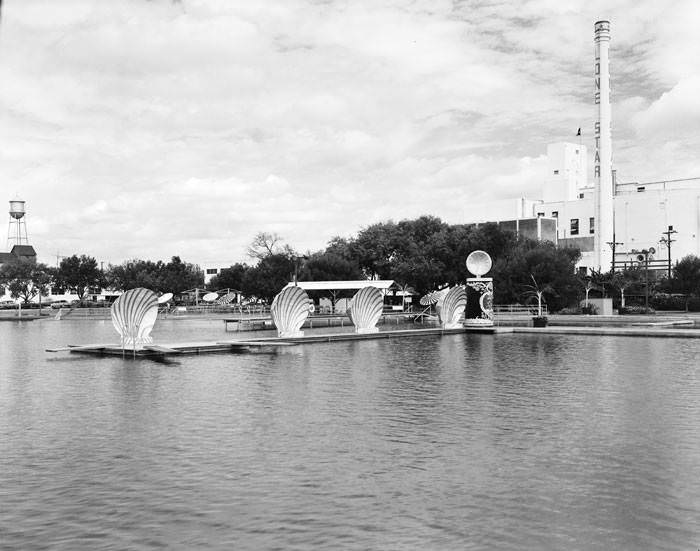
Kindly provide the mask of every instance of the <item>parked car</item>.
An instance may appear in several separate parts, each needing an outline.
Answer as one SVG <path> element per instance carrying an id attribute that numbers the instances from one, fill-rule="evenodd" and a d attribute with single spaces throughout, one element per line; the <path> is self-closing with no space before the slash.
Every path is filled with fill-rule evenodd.
<path id="1" fill-rule="evenodd" d="M 55 301 L 51 303 L 51 308 L 56 309 L 65 308 L 69 308 L 75 304 L 75 301 L 59 300 Z"/>

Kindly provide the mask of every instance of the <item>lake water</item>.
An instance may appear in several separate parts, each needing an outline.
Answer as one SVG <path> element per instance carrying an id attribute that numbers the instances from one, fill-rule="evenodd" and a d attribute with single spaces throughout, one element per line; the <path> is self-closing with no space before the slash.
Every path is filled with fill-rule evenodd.
<path id="1" fill-rule="evenodd" d="M 526 335 L 464 335 L 302 345 L 274 354 L 231 354 L 188 356 L 165 362 L 45 353 L 45 347 L 116 340 L 110 322 L 61 321 L 0 323 L 0 549 L 658 549 L 700 549 L 700 340 Z M 156 327 L 156 341 L 231 338 L 220 322 L 166 320 Z"/>

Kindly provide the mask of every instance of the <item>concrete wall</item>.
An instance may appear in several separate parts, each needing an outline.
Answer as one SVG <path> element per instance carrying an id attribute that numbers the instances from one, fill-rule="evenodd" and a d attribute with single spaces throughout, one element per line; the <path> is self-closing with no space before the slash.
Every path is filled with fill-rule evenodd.
<path id="1" fill-rule="evenodd" d="M 575 237 L 583 237 L 591 235 L 590 230 L 590 218 L 593 216 L 594 204 L 592 197 L 585 199 L 578 199 L 571 201 L 561 201 L 549 203 L 543 203 L 537 206 L 539 212 L 543 212 L 546 217 L 558 218 L 558 226 L 557 233 L 559 239 Z M 572 220 L 578 220 L 578 234 L 571 234 Z"/>
<path id="2" fill-rule="evenodd" d="M 621 252 L 628 252 L 632 249 L 647 249 L 653 246 L 657 252 L 653 257 L 658 260 L 668 260 L 668 252 L 666 246 L 658 243 L 670 224 L 678 232 L 672 236 L 671 255 L 672 263 L 689 254 L 700 255 L 700 186 L 693 189 L 647 191 L 615 196 L 616 227 L 616 240 L 625 243 L 617 249 Z"/>
<path id="3" fill-rule="evenodd" d="M 586 187 L 587 183 L 587 148 L 581 144 L 567 143 L 554 143 L 547 146 L 548 165 L 547 175 L 542 188 L 542 198 L 544 202 L 569 201 L 574 200 L 578 197 L 579 189 Z"/>
<path id="4" fill-rule="evenodd" d="M 536 218 L 530 218 L 511 220 L 506 220 L 498 222 L 499 227 L 504 230 L 513 232 L 524 238 L 533 239 L 541 241 L 550 241 L 557 244 L 557 219 L 538 217 Z"/>
<path id="5" fill-rule="evenodd" d="M 590 305 L 594 305 L 597 309 L 597 315 L 602 315 L 609 316 L 614 314 L 613 306 L 613 302 L 611 298 L 589 298 L 588 303 Z M 580 302 L 580 306 L 583 307 L 586 305 L 585 299 Z"/>

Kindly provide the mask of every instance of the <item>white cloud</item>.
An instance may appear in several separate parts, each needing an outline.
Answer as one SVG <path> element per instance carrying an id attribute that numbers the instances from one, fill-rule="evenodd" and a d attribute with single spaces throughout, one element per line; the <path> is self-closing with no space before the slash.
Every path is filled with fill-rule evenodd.
<path id="1" fill-rule="evenodd" d="M 320 249 L 334 235 L 350 236 L 363 226 L 388 218 L 399 219 L 429 213 L 453 222 L 463 221 L 466 203 L 535 194 L 544 171 L 542 155 L 548 142 L 571 139 L 579 125 L 590 147 L 593 116 L 593 22 L 604 17 L 611 19 L 615 153 L 619 174 L 643 180 L 669 176 L 667 167 L 696 176 L 697 114 L 698 7 L 690 0 L 674 3 L 674 10 L 652 1 L 602 2 L 535 0 L 523 3 L 516 14 L 507 5 L 465 2 L 380 0 L 350 2 L 186 0 L 181 1 L 88 0 L 5 2 L 0 39 L 0 185 L 8 198 L 18 191 L 27 202 L 29 231 L 39 254 L 87 253 L 112 262 L 135 256 L 164 259 L 177 254 L 188 260 L 244 259 L 245 247 L 258 230 L 278 231 L 296 249 Z"/>
<path id="2" fill-rule="evenodd" d="M 682 79 L 670 90 L 664 94 L 645 109 L 637 112 L 633 119 L 640 133 L 653 134 L 657 137 L 682 136 L 688 134 L 696 135 L 697 131 L 700 126 L 700 75 L 693 75 Z"/>

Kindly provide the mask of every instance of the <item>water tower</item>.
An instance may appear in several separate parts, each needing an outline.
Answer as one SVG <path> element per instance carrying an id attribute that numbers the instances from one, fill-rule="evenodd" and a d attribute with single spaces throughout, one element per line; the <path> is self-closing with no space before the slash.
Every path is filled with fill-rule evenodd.
<path id="1" fill-rule="evenodd" d="M 25 208 L 25 201 L 16 198 L 16 199 L 10 201 L 10 208 L 9 212 L 10 216 L 8 231 L 7 246 L 8 250 L 12 249 L 13 245 L 29 245 L 27 234 L 26 223 L 24 218 L 26 213 Z"/>

